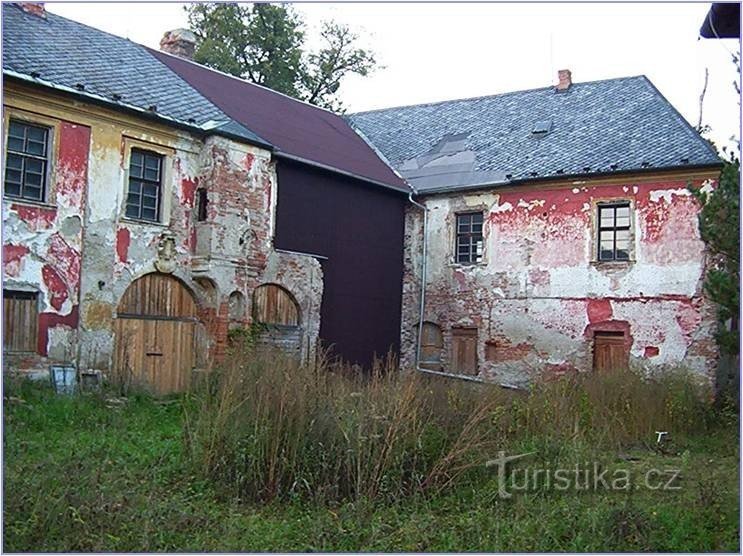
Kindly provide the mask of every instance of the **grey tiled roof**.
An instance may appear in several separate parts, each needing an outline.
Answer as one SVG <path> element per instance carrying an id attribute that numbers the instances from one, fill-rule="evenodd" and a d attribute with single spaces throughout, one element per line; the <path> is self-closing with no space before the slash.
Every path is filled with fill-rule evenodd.
<path id="1" fill-rule="evenodd" d="M 25 13 L 17 5 L 4 3 L 2 7 L 3 23 L 3 71 L 9 75 L 17 74 L 40 83 L 72 89 L 80 94 L 91 95 L 115 105 L 140 109 L 194 127 L 215 129 L 260 144 L 269 144 L 256 134 L 236 122 L 153 56 L 142 46 L 127 40 L 47 12 L 45 18 Z"/>
<path id="2" fill-rule="evenodd" d="M 419 191 L 444 190 L 517 181 L 640 170 L 711 165 L 720 163 L 716 154 L 659 92 L 645 76 L 573 84 L 568 91 L 558 92 L 552 87 L 477 98 L 386 109 L 348 115 L 353 126 Z M 533 131 L 537 122 L 544 122 L 551 130 L 537 135 Z"/>

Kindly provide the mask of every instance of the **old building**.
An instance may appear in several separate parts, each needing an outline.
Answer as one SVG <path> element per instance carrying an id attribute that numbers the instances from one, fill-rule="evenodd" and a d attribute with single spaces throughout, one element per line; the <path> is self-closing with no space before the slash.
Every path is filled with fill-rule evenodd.
<path id="1" fill-rule="evenodd" d="M 627 364 L 648 371 L 681 366 L 709 376 L 715 363 L 715 310 L 702 293 L 706 255 L 697 226 L 698 205 L 686 186 L 713 187 L 721 163 L 712 149 L 644 76 L 574 84 L 569 70 L 560 71 L 558 86 L 485 97 L 352 114 L 351 122 L 415 188 L 415 198 L 424 208 L 409 206 L 406 227 L 406 263 L 403 296 L 402 361 L 413 366 L 420 348 L 420 368 L 521 386 L 544 372 L 548 375 L 574 370 L 604 369 Z M 421 292 L 421 271 L 426 273 Z"/>
<path id="2" fill-rule="evenodd" d="M 348 336 L 336 337 L 328 325 L 327 343 L 336 345 L 339 354 L 356 354 L 361 361 L 398 345 L 402 270 L 402 235 L 407 187 L 340 118 L 322 110 L 321 130 L 295 139 L 297 152 L 306 144 L 318 144 L 318 153 L 306 153 L 308 161 L 284 152 L 182 77 L 147 48 L 44 11 L 39 5 L 20 4 L 3 6 L 4 131 L 6 140 L 3 209 L 4 360 L 6 368 L 45 372 L 51 363 L 75 364 L 81 371 L 99 370 L 124 380 L 138 379 L 163 392 L 184 389 L 192 373 L 224 355 L 229 328 L 246 327 L 255 322 L 271 325 L 260 338 L 302 357 L 310 357 L 317 347 L 326 305 L 350 303 L 335 328 L 385 320 L 388 329 L 356 346 Z M 368 280 L 366 264 L 341 266 L 357 251 L 378 239 L 395 238 L 390 257 L 398 263 L 380 274 L 369 292 L 356 288 L 352 297 L 345 296 L 344 284 Z M 281 108 L 296 128 L 313 128 L 306 104 L 233 80 L 280 99 Z M 358 203 L 388 207 L 382 217 L 390 228 L 369 233 L 374 218 L 358 223 L 348 220 Z M 313 250 L 333 226 L 345 226 L 346 241 Z M 353 159 L 364 168 L 333 167 L 321 150 L 341 145 L 331 156 Z M 284 181 L 288 189 L 310 187 L 313 192 L 300 192 L 303 217 L 281 191 Z M 302 239 L 277 241 L 280 226 L 294 227 L 294 217 Z M 170 33 L 164 42 L 169 47 L 188 37 Z M 275 218 L 277 201 L 289 206 L 285 217 Z M 277 175 L 277 159 L 286 160 L 286 178 Z M 350 190 L 342 200 L 328 198 L 334 189 Z M 391 300 L 377 304 L 380 293 L 391 292 Z M 283 118 L 273 110 L 269 116 L 275 123 Z M 369 247 L 371 265 L 377 254 Z"/>

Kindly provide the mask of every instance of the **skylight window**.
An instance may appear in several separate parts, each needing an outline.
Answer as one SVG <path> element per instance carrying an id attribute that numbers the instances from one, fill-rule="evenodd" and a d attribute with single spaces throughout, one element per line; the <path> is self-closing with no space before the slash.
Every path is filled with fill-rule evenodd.
<path id="1" fill-rule="evenodd" d="M 532 132 L 534 134 L 543 135 L 547 133 L 551 130 L 552 126 L 552 122 L 551 118 L 546 120 L 540 120 L 535 123 Z"/>

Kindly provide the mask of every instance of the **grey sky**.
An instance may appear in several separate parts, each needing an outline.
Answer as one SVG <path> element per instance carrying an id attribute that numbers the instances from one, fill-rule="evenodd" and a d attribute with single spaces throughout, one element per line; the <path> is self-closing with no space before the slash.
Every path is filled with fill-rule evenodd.
<path id="1" fill-rule="evenodd" d="M 698 30 L 711 4 L 707 3 L 667 3 L 597 4 L 533 3 L 486 4 L 296 3 L 295 8 L 305 16 L 311 45 L 316 41 L 321 20 L 332 19 L 348 24 L 362 32 L 364 45 L 373 48 L 384 67 L 366 78 L 351 76 L 344 81 L 340 93 L 350 112 L 482 95 L 546 86 L 555 82 L 557 69 L 571 68 L 575 82 L 642 74 L 646 74 L 693 126 L 697 123 L 705 67 L 709 68 L 709 82 L 704 105 L 704 123 L 711 125 L 715 142 L 728 145 L 730 136 L 739 136 L 740 104 L 731 84 L 736 77 L 730 54 L 740 50 L 739 40 L 698 40 Z M 47 10 L 156 48 L 164 31 L 187 25 L 182 3 L 47 3 Z"/>

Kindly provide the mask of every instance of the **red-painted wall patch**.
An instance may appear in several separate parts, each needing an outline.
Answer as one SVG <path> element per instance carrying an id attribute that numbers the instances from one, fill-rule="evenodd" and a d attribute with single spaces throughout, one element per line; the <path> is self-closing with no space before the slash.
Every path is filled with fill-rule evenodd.
<path id="1" fill-rule="evenodd" d="M 6 276 L 16 277 L 19 276 L 23 257 L 29 253 L 29 248 L 24 245 L 5 244 L 3 247 L 3 251 L 4 271 Z"/>
<path id="2" fill-rule="evenodd" d="M 48 291 L 49 297 L 49 302 L 52 307 L 58 311 L 61 310 L 64 303 L 69 297 L 67 284 L 65 282 L 56 270 L 51 265 L 44 265 L 42 269 L 42 277 Z"/>
<path id="3" fill-rule="evenodd" d="M 117 230 L 116 239 L 116 251 L 119 262 L 126 263 L 128 259 L 128 251 L 130 243 L 130 233 L 129 229 L 125 227 L 122 227 Z"/>

